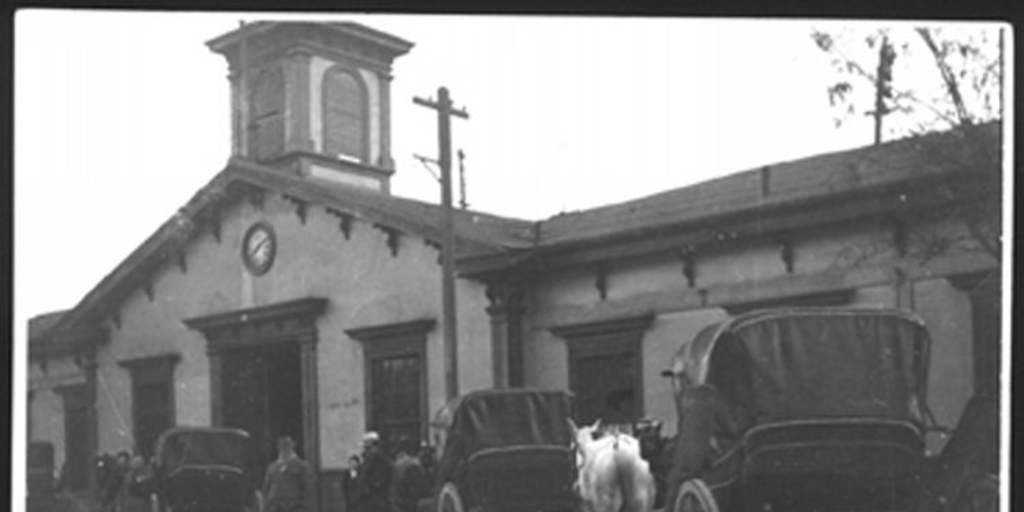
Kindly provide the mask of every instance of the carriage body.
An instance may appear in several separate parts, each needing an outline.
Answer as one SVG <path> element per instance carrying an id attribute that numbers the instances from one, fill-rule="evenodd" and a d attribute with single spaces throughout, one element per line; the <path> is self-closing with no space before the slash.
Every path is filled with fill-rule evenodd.
<path id="1" fill-rule="evenodd" d="M 708 327 L 680 349 L 668 374 L 672 377 L 679 420 L 673 458 L 675 497 L 670 504 L 675 512 L 695 510 L 718 511 L 812 510 L 817 511 L 898 511 L 911 509 L 920 489 L 925 460 L 923 437 L 927 412 L 926 388 L 929 341 L 925 326 L 917 317 L 900 311 L 823 308 L 756 311 Z"/>
<path id="2" fill-rule="evenodd" d="M 250 436 L 241 429 L 214 427 L 174 427 L 162 433 L 157 440 L 155 450 L 156 475 L 155 484 L 155 495 L 161 511 L 174 512 L 237 512 L 256 510 L 256 478 L 247 472 Z"/>
<path id="3" fill-rule="evenodd" d="M 452 400 L 438 412 L 431 426 L 442 445 L 433 488 L 433 497 L 421 504 L 420 508 L 442 512 L 484 511 L 489 512 L 557 512 L 574 510 L 578 502 L 572 488 L 575 472 L 569 423 L 571 404 L 569 394 L 559 391 L 542 391 L 522 389 L 476 391 Z"/>

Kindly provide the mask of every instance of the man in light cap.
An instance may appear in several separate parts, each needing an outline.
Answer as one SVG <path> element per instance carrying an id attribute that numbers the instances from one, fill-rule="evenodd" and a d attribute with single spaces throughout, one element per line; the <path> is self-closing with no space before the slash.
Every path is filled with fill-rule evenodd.
<path id="1" fill-rule="evenodd" d="M 392 467 L 389 459 L 380 447 L 380 435 L 376 432 L 370 431 L 363 435 L 363 448 L 362 465 L 359 472 L 360 485 L 362 500 L 363 512 L 388 512 L 390 507 L 389 493 L 391 484 Z"/>

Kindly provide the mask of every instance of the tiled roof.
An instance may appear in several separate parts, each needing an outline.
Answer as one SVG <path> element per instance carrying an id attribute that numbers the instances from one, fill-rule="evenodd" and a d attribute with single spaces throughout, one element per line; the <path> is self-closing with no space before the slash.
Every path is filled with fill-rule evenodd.
<path id="1" fill-rule="evenodd" d="M 671 230 L 706 224 L 721 216 L 761 214 L 778 207 L 792 207 L 816 201 L 828 201 L 847 193 L 861 193 L 947 171 L 921 159 L 923 143 L 955 145 L 957 132 L 945 132 L 876 146 L 781 163 L 626 202 L 555 216 L 540 222 L 506 218 L 475 211 L 459 210 L 455 211 L 456 253 L 458 259 L 474 257 L 497 258 L 499 267 L 531 254 L 570 251 L 576 246 L 608 244 L 623 238 L 653 236 Z M 364 190 L 327 181 L 300 177 L 247 161 L 231 160 L 229 165 L 97 285 L 77 306 L 59 317 L 57 330 L 102 318 L 106 307 L 117 303 L 178 252 L 196 232 L 196 227 L 216 204 L 239 182 L 278 192 L 367 221 L 421 237 L 439 245 L 442 239 L 439 205 Z M 998 136 L 998 124 L 986 128 L 986 135 Z M 37 328 L 54 319 L 38 319 Z"/>
<path id="2" fill-rule="evenodd" d="M 717 217 L 785 205 L 797 204 L 857 191 L 863 191 L 907 181 L 944 171 L 934 168 L 935 162 L 924 162 L 922 156 L 922 146 L 926 139 L 929 144 L 956 143 L 958 132 L 944 132 L 894 141 L 880 145 L 774 164 L 626 202 L 555 216 L 540 222 L 538 245 L 547 248 L 579 242 L 602 240 L 619 236 L 711 219 Z M 994 132 L 998 125 L 985 126 L 987 136 Z M 768 185 L 763 182 L 763 175 L 767 175 Z"/>
<path id="3" fill-rule="evenodd" d="M 236 160 L 229 165 L 228 171 L 240 180 L 292 195 L 296 195 L 332 208 L 415 233 L 437 243 L 442 240 L 441 223 L 442 208 L 438 205 L 362 189 L 317 178 L 304 178 L 284 173 L 252 162 Z M 502 217 L 477 211 L 455 209 L 453 217 L 458 254 L 469 254 L 492 251 L 503 248 L 528 248 L 532 246 L 533 222 Z"/>

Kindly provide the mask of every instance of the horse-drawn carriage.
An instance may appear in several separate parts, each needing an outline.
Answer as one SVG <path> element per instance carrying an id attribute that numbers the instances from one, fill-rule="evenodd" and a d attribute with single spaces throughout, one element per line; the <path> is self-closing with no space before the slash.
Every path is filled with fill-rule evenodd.
<path id="1" fill-rule="evenodd" d="M 155 475 L 153 485 L 154 495 L 160 512 L 204 512 L 209 511 L 242 512 L 253 511 L 257 509 L 256 491 L 257 479 L 249 470 L 249 434 L 239 429 L 216 427 L 175 427 L 162 432 L 155 445 Z"/>
<path id="2" fill-rule="evenodd" d="M 910 510 L 919 495 L 925 460 L 923 439 L 929 415 L 926 397 L 929 338 L 922 322 L 910 314 L 891 310 L 795 309 L 763 311 L 742 315 L 707 327 L 680 349 L 667 376 L 671 376 L 679 417 L 666 505 L 674 512 L 880 510 L 893 511 Z"/>
<path id="3" fill-rule="evenodd" d="M 572 487 L 575 476 L 574 454 L 571 448 L 570 415 L 572 402 L 565 392 L 515 389 L 476 391 L 453 399 L 440 410 L 431 424 L 440 451 L 432 497 L 420 503 L 419 509 L 441 512 L 485 511 L 492 512 L 550 512 L 575 510 L 578 502 Z"/>

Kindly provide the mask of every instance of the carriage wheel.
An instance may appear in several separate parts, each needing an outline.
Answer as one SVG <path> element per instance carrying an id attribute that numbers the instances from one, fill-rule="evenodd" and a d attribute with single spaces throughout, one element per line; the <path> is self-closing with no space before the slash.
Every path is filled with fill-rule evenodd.
<path id="1" fill-rule="evenodd" d="M 701 479 L 687 480 L 681 485 L 671 512 L 718 512 L 718 506 L 706 484 Z"/>
<path id="2" fill-rule="evenodd" d="M 454 483 L 448 482 L 441 489 L 438 500 L 438 512 L 463 512 L 463 505 L 461 497 Z"/>

